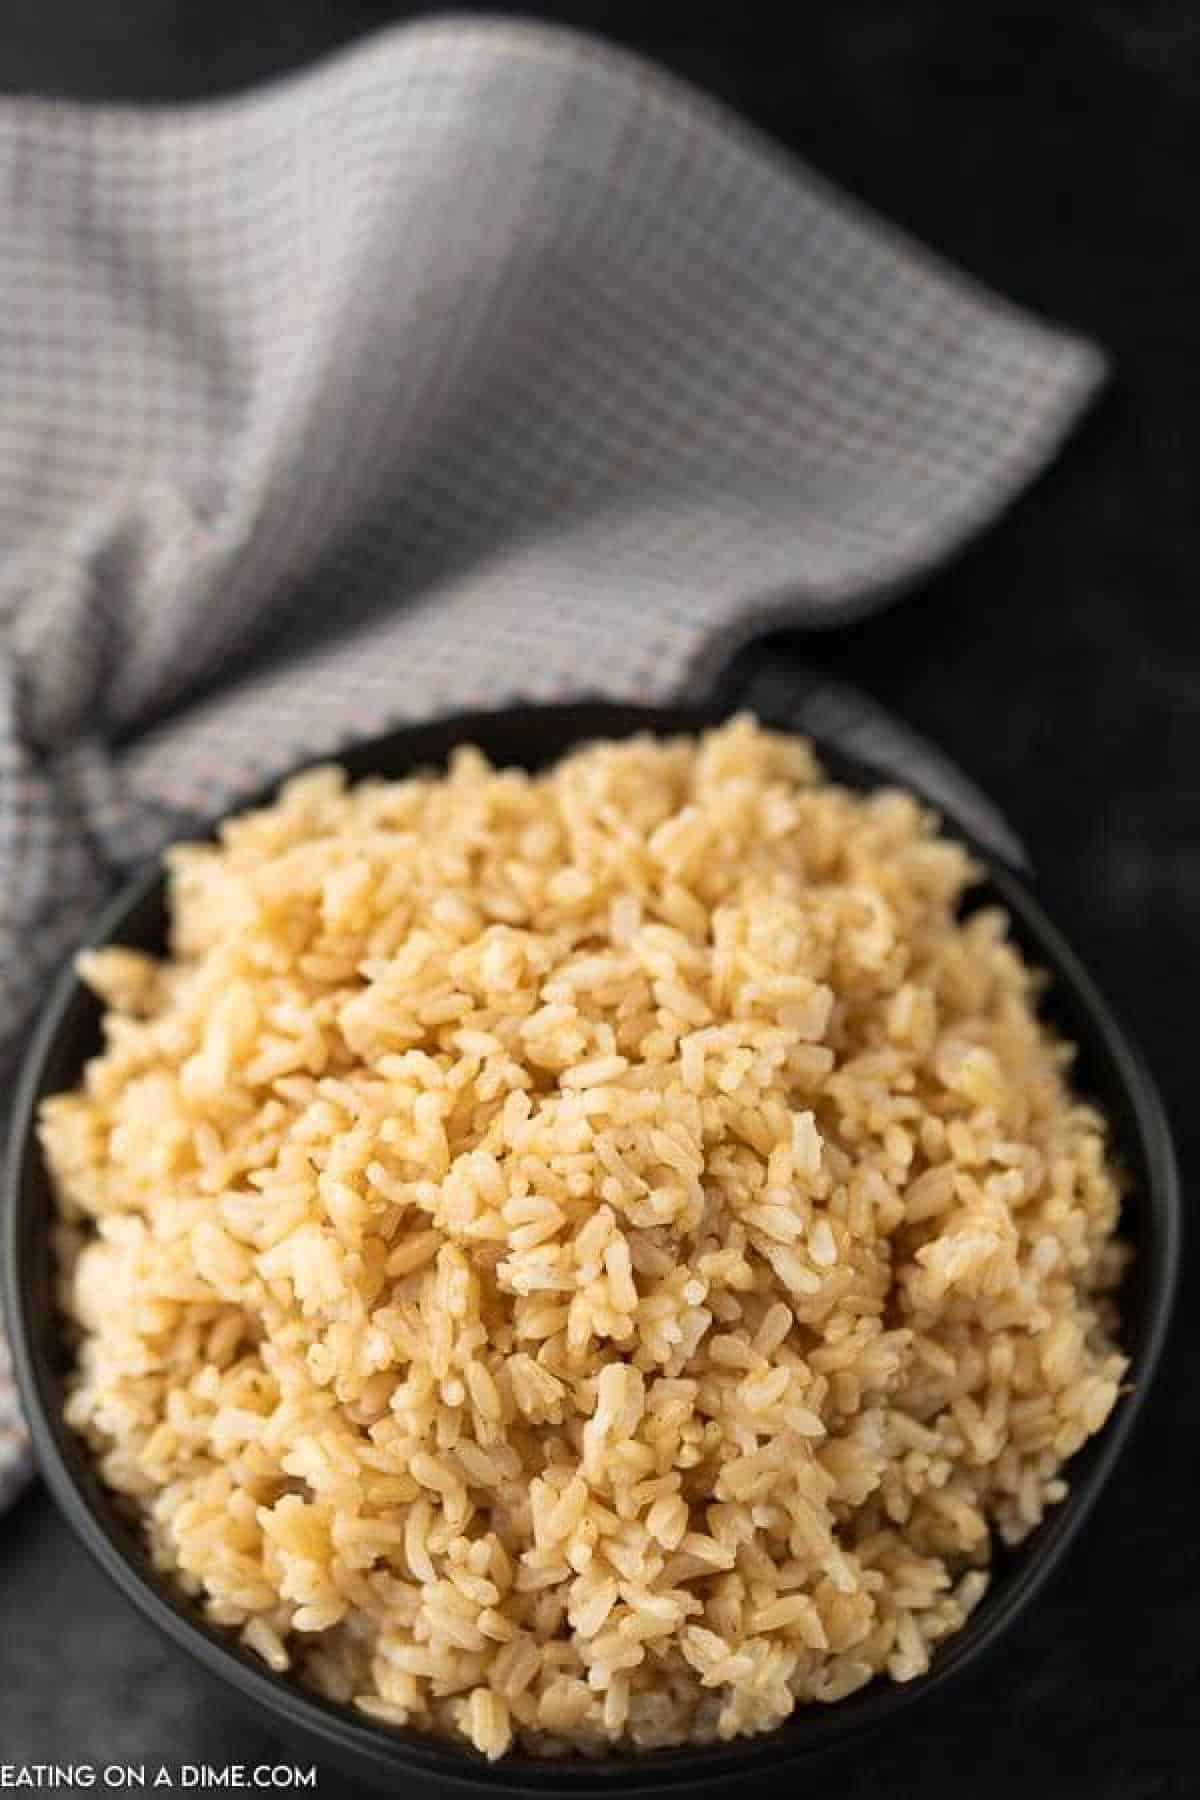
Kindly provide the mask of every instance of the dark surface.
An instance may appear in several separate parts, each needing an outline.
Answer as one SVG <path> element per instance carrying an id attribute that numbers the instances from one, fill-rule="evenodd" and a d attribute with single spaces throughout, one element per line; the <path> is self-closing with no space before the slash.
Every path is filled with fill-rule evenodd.
<path id="1" fill-rule="evenodd" d="M 763 652 L 779 664 L 815 662 L 863 686 L 941 742 L 1005 807 L 1032 848 L 1046 892 L 1158 1072 L 1175 1125 L 1186 1179 L 1200 1164 L 1200 1065 L 1194 1034 L 1200 952 L 1200 251 L 1189 150 L 1200 106 L 1200 9 L 1189 0 L 997 6 L 912 0 L 846 0 L 780 9 L 670 0 L 613 6 L 596 1 L 546 10 L 639 46 L 733 102 L 769 131 L 993 285 L 1100 338 L 1117 357 L 1116 387 L 1055 470 L 967 557 L 889 615 L 812 640 L 775 642 Z M 1200 1455 L 1194 1423 L 1200 1328 L 1185 1282 L 1181 1319 L 1131 1454 L 1056 1586 L 1000 1653 L 941 1705 L 822 1760 L 806 1784 L 819 1795 L 1122 1800 L 1200 1794 Z M 273 1761 L 279 1752 L 130 1611 L 35 1489 L 0 1526 L 0 1761 Z M 386 3 L 264 0 L 249 8 L 224 0 L 9 0 L 0 13 L 0 89 L 128 97 L 185 97 L 227 89 L 298 62 L 401 13 Z M 321 1792 L 349 1791 L 330 1773 Z"/>

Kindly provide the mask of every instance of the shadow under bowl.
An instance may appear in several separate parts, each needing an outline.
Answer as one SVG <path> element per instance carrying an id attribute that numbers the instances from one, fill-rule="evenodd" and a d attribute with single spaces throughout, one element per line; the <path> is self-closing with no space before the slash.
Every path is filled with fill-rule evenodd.
<path id="1" fill-rule="evenodd" d="M 1001 904 L 1025 957 L 1051 975 L 1042 1010 L 1048 1022 L 1079 1049 L 1073 1080 L 1105 1113 L 1130 1184 L 1121 1227 L 1136 1252 L 1121 1294 L 1122 1344 L 1131 1361 L 1129 1388 L 1105 1426 L 1069 1463 L 1070 1494 L 1016 1552 L 998 1552 L 989 1591 L 964 1628 L 938 1649 L 927 1674 L 903 1686 L 881 1680 L 829 1707 L 807 1706 L 769 1734 L 712 1747 L 546 1760 L 514 1752 L 493 1765 L 458 1744 L 375 1724 L 274 1674 L 226 1633 L 205 1623 L 193 1603 L 152 1568 L 138 1534 L 100 1482 L 85 1446 L 63 1423 L 63 1400 L 69 1356 L 55 1302 L 50 1230 L 55 1202 L 34 1126 L 41 1099 L 77 1084 L 86 1060 L 100 1048 L 100 1004 L 69 969 L 57 983 L 31 1046 L 16 1100 L 4 1189 L 5 1296 L 15 1367 L 41 1470 L 69 1523 L 130 1601 L 203 1667 L 228 1685 L 276 1733 L 370 1782 L 519 1795 L 661 1790 L 757 1776 L 925 1703 L 992 1648 L 1047 1582 L 1086 1519 L 1128 1439 L 1163 1345 L 1177 1279 L 1181 1213 L 1177 1172 L 1168 1126 L 1152 1079 L 1077 959 L 1022 877 L 973 843 L 970 834 L 947 817 L 947 828 L 967 844 L 986 873 L 969 904 Z M 350 775 L 394 778 L 443 761 L 456 743 L 475 742 L 498 764 L 543 767 L 583 740 L 703 729 L 729 709 L 717 707 L 654 708 L 587 702 L 465 715 L 397 731 L 339 754 Z M 104 910 L 85 941 L 164 952 L 167 926 L 165 882 L 157 861 Z M 816 750 L 831 776 L 860 790 L 889 784 L 889 775 L 816 741 Z"/>

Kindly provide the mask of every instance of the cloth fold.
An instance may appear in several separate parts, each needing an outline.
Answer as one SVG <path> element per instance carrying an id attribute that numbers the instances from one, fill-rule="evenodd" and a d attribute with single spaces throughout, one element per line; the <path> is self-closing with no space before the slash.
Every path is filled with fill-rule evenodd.
<path id="1" fill-rule="evenodd" d="M 698 95 L 626 54 L 552 28 L 461 19 L 399 28 L 273 88 L 201 108 L 146 110 L 0 102 L 0 1050 L 9 1067 L 45 984 L 112 883 L 161 844 L 297 761 L 436 711 L 581 692 L 650 699 L 702 688 L 732 651 L 768 624 L 828 624 L 891 600 L 960 546 L 1041 468 L 1104 376 L 1101 354 L 983 291 Z M 881 731 L 902 772 L 956 783 L 953 771 L 846 698 L 824 695 L 826 728 Z M 21 1433 L 0 1372 L 0 1495 L 17 1480 Z M 1013 850 L 986 804 L 958 783 L 960 809 Z"/>

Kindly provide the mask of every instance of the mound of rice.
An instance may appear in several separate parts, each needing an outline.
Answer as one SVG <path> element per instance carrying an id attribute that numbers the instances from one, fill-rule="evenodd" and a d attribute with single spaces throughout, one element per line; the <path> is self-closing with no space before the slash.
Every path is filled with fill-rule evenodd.
<path id="1" fill-rule="evenodd" d="M 1061 1466 L 1110 1414 L 1126 1364 L 1113 1342 L 1119 1196 L 1101 1119 L 1065 1085 L 1066 1050 L 1035 1020 L 1035 984 L 994 911 L 958 918 L 969 861 L 904 792 L 858 795 L 825 782 L 807 747 L 740 719 L 701 738 L 593 744 L 537 777 L 459 751 L 447 774 L 350 787 L 332 767 L 289 782 L 273 806 L 227 823 L 218 844 L 171 851 L 172 957 L 163 963 L 120 949 L 84 957 L 83 975 L 107 1003 L 106 1044 L 78 1091 L 47 1102 L 41 1125 L 62 1203 L 63 1302 L 80 1335 L 67 1416 L 144 1523 L 155 1562 L 266 1661 L 375 1719 L 465 1737 L 482 1752 L 704 1743 L 774 1727 L 800 1702 L 839 1700 L 877 1675 L 910 1680 L 982 1596 L 993 1534 L 1015 1544 L 1066 1491 Z"/>

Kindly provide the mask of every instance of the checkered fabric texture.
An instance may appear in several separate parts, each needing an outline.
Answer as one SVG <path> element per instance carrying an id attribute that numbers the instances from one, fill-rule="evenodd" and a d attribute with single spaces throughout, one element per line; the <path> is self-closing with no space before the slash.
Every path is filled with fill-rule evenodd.
<path id="1" fill-rule="evenodd" d="M 112 883 L 160 844 L 295 762 L 435 711 L 581 693 L 652 699 L 702 688 L 735 648 L 769 624 L 829 623 L 888 601 L 954 550 L 1042 467 L 1104 373 L 1099 353 L 985 293 L 688 90 L 620 52 L 548 28 L 460 20 L 400 28 L 270 90 L 192 110 L 91 109 L 24 99 L 0 102 L 0 1046 L 9 1067 L 45 984 Z M 932 784 L 1004 849 L 1003 827 L 943 762 L 853 698 L 816 689 L 797 715 Z M 28 1466 L 0 1345 L 0 1501 Z"/>

